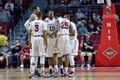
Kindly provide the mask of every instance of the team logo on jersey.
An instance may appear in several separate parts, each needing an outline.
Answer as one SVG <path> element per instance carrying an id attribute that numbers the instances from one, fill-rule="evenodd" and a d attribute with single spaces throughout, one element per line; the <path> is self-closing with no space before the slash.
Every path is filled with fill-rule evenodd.
<path id="1" fill-rule="evenodd" d="M 115 50 L 110 47 L 106 49 L 103 53 L 108 59 L 112 59 L 117 53 Z"/>

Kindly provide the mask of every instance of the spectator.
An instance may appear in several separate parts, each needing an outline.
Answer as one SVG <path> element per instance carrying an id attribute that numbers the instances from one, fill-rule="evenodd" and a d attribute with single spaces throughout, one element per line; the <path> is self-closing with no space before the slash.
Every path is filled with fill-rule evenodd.
<path id="1" fill-rule="evenodd" d="M 71 0 L 71 3 L 70 1 L 69 6 L 78 6 L 79 5 L 79 1 L 77 0 Z"/>
<path id="2" fill-rule="evenodd" d="M 93 17 L 93 12 L 91 8 L 89 8 L 87 14 L 88 17 L 91 18 Z"/>
<path id="3" fill-rule="evenodd" d="M 119 17 L 116 13 L 115 17 L 116 15 L 116 23 L 118 24 L 120 21 Z"/>
<path id="4" fill-rule="evenodd" d="M 2 6 L 3 5 L 2 0 L 0 0 L 0 6 Z"/>
<path id="5" fill-rule="evenodd" d="M 13 4 L 11 0 L 8 0 L 6 4 L 5 3 L 5 7 L 6 11 L 9 7 L 13 13 L 14 9 L 14 2 Z"/>
<path id="6" fill-rule="evenodd" d="M 74 15 L 78 16 L 76 17 L 81 20 L 81 19 L 85 18 L 85 16 L 83 12 L 82 12 L 80 8 L 76 11 L 78 12 Z"/>
<path id="7" fill-rule="evenodd" d="M 68 10 L 67 15 L 69 15 L 71 18 L 72 20 L 74 15 L 72 10 Z"/>
<path id="8" fill-rule="evenodd" d="M 54 0 L 50 0 L 49 2 L 48 0 L 48 4 L 50 8 L 53 8 L 55 4 L 54 5 Z"/>
<path id="9" fill-rule="evenodd" d="M 88 56 L 87 67 L 90 68 L 90 64 L 91 62 L 93 49 L 93 44 L 91 40 L 90 42 L 90 35 L 86 34 L 88 35 L 86 35 L 83 37 L 82 38 L 80 46 L 82 48 L 81 57 L 82 63 L 81 67 L 82 69 L 85 65 L 86 64 L 85 61 L 84 57 L 87 56 Z"/>
<path id="10" fill-rule="evenodd" d="M 73 21 L 76 25 L 77 29 L 78 30 L 81 23 L 81 21 L 79 21 L 76 15 L 74 15 L 73 20 Z"/>
<path id="11" fill-rule="evenodd" d="M 101 23 L 101 19 L 100 15 L 95 12 L 97 11 L 93 11 L 93 20 L 97 23 Z"/>
<path id="12" fill-rule="evenodd" d="M 4 46 L 7 40 L 7 37 L 5 36 L 3 31 L 1 29 L 0 31 L 0 48 Z"/>
<path id="13" fill-rule="evenodd" d="M 21 63 L 20 67 L 23 68 L 24 66 L 24 61 L 26 58 L 30 58 L 30 48 L 27 40 L 25 44 L 24 45 L 23 47 L 22 45 L 22 50 L 21 59 Z"/>
<path id="14" fill-rule="evenodd" d="M 85 26 L 84 22 L 81 22 L 81 26 L 78 30 L 78 34 L 83 36 L 84 35 L 88 33 L 87 27 Z"/>
<path id="15" fill-rule="evenodd" d="M 91 35 L 95 35 L 98 34 L 97 27 L 96 28 L 92 22 L 93 22 L 90 18 L 88 21 L 88 27 L 87 25 L 88 31 Z"/>
<path id="16" fill-rule="evenodd" d="M 23 10 L 22 5 L 20 1 L 21 0 L 15 0 L 14 9 L 14 14 L 16 18 L 17 16 L 16 20 L 16 24 L 21 17 L 21 14 Z"/>
<path id="17" fill-rule="evenodd" d="M 8 41 L 7 43 L 6 41 L 5 46 L 1 47 L 1 53 L 5 56 L 6 62 L 6 69 L 8 67 L 9 63 L 9 57 L 11 53 L 10 47 Z"/>
<path id="18" fill-rule="evenodd" d="M 17 58 L 17 67 L 20 67 L 20 60 L 21 48 L 20 41 L 18 40 L 16 40 L 16 44 L 12 46 L 11 47 L 10 62 L 10 67 L 13 67 L 13 63 L 14 57 Z"/>
<path id="19" fill-rule="evenodd" d="M 4 35 L 7 35 L 6 28 L 6 24 L 5 26 L 2 22 L 2 20 L 0 20 L 0 30 L 3 30 Z"/>
<path id="20" fill-rule="evenodd" d="M 4 24 L 8 27 L 8 26 L 11 16 L 9 13 L 10 12 L 5 11 L 2 6 L 1 8 L 0 6 L 0 19 L 2 20 L 3 24 Z M 8 29 L 9 28 L 7 28 L 7 29 Z"/>
<path id="21" fill-rule="evenodd" d="M 0 63 L 2 66 L 5 58 L 4 55 L 0 52 Z"/>
<path id="22" fill-rule="evenodd" d="M 81 3 L 81 5 L 88 5 L 89 4 L 88 0 L 82 0 Z"/>

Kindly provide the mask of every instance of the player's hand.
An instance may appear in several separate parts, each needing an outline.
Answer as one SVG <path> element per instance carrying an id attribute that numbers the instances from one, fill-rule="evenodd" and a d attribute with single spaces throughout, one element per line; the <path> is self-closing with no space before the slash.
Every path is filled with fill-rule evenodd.
<path id="1" fill-rule="evenodd" d="M 72 51 L 74 54 L 76 50 L 74 49 L 72 49 Z"/>
<path id="2" fill-rule="evenodd" d="M 45 47 L 45 54 L 47 51 L 47 47 Z"/>
<path id="3" fill-rule="evenodd" d="M 49 35 L 50 38 L 54 38 L 54 35 Z"/>

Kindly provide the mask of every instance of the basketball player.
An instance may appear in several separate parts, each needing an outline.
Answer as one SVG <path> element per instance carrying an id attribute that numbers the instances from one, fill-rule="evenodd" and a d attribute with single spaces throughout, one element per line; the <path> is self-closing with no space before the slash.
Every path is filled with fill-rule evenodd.
<path id="1" fill-rule="evenodd" d="M 48 57 L 49 69 L 49 73 L 50 75 L 48 76 L 52 77 L 52 73 L 53 67 L 52 68 L 53 64 L 53 59 L 54 47 L 56 40 L 56 36 L 54 35 L 52 35 L 54 31 L 55 31 L 57 27 L 56 26 L 56 20 L 54 16 L 54 12 L 53 11 L 49 11 L 48 14 L 48 16 L 45 20 L 45 21 L 47 25 L 47 29 L 48 41 Z"/>
<path id="2" fill-rule="evenodd" d="M 77 56 L 78 50 L 78 45 L 77 32 L 76 25 L 72 22 L 71 21 L 71 26 L 73 30 L 72 34 L 68 34 L 70 35 L 70 52 L 69 59 L 71 68 L 71 72 L 69 73 L 69 77 L 74 77 L 75 75 L 75 70 L 74 65 L 75 67 L 74 57 Z M 64 17 L 70 20 L 70 16 L 66 15 Z"/>
<path id="3" fill-rule="evenodd" d="M 34 77 L 34 73 L 37 67 L 38 57 L 40 57 L 41 72 L 41 76 L 45 77 L 45 72 L 44 74 L 45 70 L 44 65 L 45 67 L 44 63 L 45 65 L 45 59 L 47 47 L 47 36 L 46 32 L 47 28 L 45 23 L 42 19 L 42 15 L 39 11 L 39 13 L 37 13 L 38 20 L 33 20 L 35 21 L 31 22 L 29 32 L 28 38 L 29 42 L 29 45 L 32 50 L 32 52 L 30 54 L 31 58 L 30 63 L 31 67 L 30 65 L 30 76 L 28 77 L 32 78 L 30 77 Z M 32 39 L 31 37 L 32 34 Z"/>
<path id="4" fill-rule="evenodd" d="M 37 19 L 37 15 L 36 15 L 39 11 L 40 13 L 40 8 L 36 6 L 34 7 L 33 8 L 33 12 L 30 17 L 25 23 L 24 25 L 27 31 L 29 32 L 30 23 L 35 20 Z M 28 33 L 26 38 L 27 38 L 28 41 Z M 30 55 L 31 53 L 31 48 L 30 50 Z M 35 72 L 39 72 L 37 70 Z M 31 63 L 31 58 L 30 61 Z M 31 37 L 32 37 L 32 36 L 31 35 Z M 40 73 L 38 73 L 38 74 L 39 74 Z"/>
<path id="5" fill-rule="evenodd" d="M 24 25 L 27 31 L 29 30 L 30 23 L 35 20 L 37 19 L 36 13 L 37 14 L 39 11 L 40 13 L 40 8 L 36 6 L 34 7 L 33 8 L 33 12 L 30 17 L 25 23 Z"/>
<path id="6" fill-rule="evenodd" d="M 58 54 L 59 52 L 58 57 L 58 58 L 61 70 L 63 70 L 63 62 L 62 58 L 64 55 L 65 61 L 65 66 L 64 73 L 64 77 L 68 77 L 68 67 L 69 61 L 70 47 L 69 30 L 70 31 L 71 31 L 70 22 L 68 19 L 60 17 L 58 17 L 58 24 L 59 28 L 57 33 L 58 37 L 58 40 L 56 42 L 55 48 L 59 51 Z M 54 66 L 55 70 L 54 72 L 57 73 L 58 71 L 57 62 L 56 57 L 58 56 L 54 55 L 54 64 L 55 68 Z"/>

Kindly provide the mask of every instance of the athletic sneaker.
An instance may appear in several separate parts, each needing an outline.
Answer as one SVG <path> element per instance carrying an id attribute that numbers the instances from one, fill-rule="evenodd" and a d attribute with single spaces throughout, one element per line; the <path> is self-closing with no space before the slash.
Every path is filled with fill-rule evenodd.
<path id="1" fill-rule="evenodd" d="M 54 77 L 58 77 L 59 76 L 59 72 L 55 69 L 53 71 L 53 75 Z"/>
<path id="2" fill-rule="evenodd" d="M 82 64 L 81 67 L 82 68 L 86 65 L 84 64 Z"/>
<path id="3" fill-rule="evenodd" d="M 34 75 L 36 77 L 40 77 L 40 72 L 39 74 L 38 70 L 35 70 Z"/>
<path id="4" fill-rule="evenodd" d="M 90 68 L 91 67 L 90 64 L 87 64 L 87 67 Z"/>
<path id="5" fill-rule="evenodd" d="M 65 73 L 64 76 L 66 79 L 68 76 L 68 74 Z"/>
<path id="6" fill-rule="evenodd" d="M 21 63 L 20 68 L 23 68 L 25 66 L 22 64 Z"/>
<path id="7" fill-rule="evenodd" d="M 40 76 L 44 78 L 49 78 L 48 74 L 47 76 L 43 71 Z"/>
<path id="8" fill-rule="evenodd" d="M 35 77 L 34 74 L 31 74 L 27 77 L 30 78 L 34 78 Z"/>
<path id="9" fill-rule="evenodd" d="M 75 72 L 71 71 L 68 76 L 70 77 L 74 77 L 75 76 Z"/>

